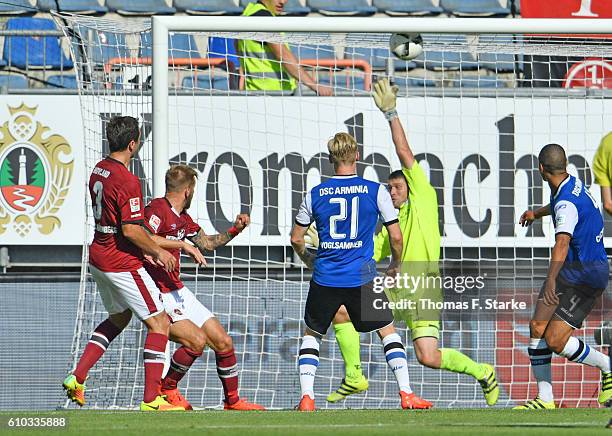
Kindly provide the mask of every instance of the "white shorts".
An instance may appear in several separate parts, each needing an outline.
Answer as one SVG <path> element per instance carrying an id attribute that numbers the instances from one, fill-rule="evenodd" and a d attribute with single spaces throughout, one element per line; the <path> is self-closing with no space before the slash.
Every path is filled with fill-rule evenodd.
<path id="1" fill-rule="evenodd" d="M 198 327 L 202 327 L 207 320 L 214 317 L 213 313 L 204 306 L 188 288 L 184 287 L 180 289 L 166 293 L 161 293 L 164 308 L 171 319 L 172 323 L 187 319 L 191 321 Z"/>
<path id="2" fill-rule="evenodd" d="M 101 297 L 103 303 L 109 315 L 120 313 L 130 309 L 140 320 L 144 320 L 160 313 L 164 310 L 160 291 L 144 267 L 142 267 L 135 271 L 117 272 L 105 272 L 98 269 L 90 264 L 89 268 L 92 275 L 97 284 L 98 291 Z"/>

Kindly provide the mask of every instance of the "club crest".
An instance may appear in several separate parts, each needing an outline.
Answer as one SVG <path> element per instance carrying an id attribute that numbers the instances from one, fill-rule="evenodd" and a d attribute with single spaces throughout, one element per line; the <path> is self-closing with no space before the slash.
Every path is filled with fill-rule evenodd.
<path id="1" fill-rule="evenodd" d="M 0 235 L 6 232 L 10 226 L 21 237 L 28 236 L 34 226 L 40 234 L 49 234 L 62 225 L 57 215 L 68 193 L 74 167 L 74 160 L 71 147 L 63 136 L 54 133 L 36 118 L 37 107 L 30 108 L 23 104 L 18 107 L 9 107 L 10 118 L 0 128 Z"/>

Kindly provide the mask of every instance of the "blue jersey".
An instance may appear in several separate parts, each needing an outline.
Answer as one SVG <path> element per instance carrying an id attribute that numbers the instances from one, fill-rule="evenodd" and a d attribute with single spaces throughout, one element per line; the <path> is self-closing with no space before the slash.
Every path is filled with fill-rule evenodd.
<path id="1" fill-rule="evenodd" d="M 353 175 L 351 176 L 336 176 L 313 188 L 306 196 L 296 217 L 296 224 L 308 227 L 312 222 L 316 222 L 319 238 L 319 246 L 314 264 L 313 280 L 321 286 L 336 287 L 357 287 L 369 282 L 376 276 L 376 267 L 373 258 L 373 239 L 376 225 L 380 216 L 385 226 L 397 221 L 397 212 L 392 203 L 390 195 L 383 185 Z"/>
<path id="2" fill-rule="evenodd" d="M 606 252 L 603 243 L 604 225 L 602 216 L 597 203 L 588 190 L 579 179 L 569 175 L 559 186 L 555 194 L 551 196 L 550 207 L 556 233 L 566 233 L 570 235 L 571 239 L 567 256 L 559 275 L 571 284 L 588 286 L 592 288 L 601 289 L 607 287 L 609 270 Z"/>

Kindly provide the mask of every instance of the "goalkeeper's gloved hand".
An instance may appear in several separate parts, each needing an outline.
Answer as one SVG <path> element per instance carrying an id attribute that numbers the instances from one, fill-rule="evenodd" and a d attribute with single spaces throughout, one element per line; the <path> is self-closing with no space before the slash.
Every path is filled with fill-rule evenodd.
<path id="1" fill-rule="evenodd" d="M 313 222 L 308 228 L 306 234 L 304 238 L 306 243 L 307 244 L 311 246 L 315 249 L 318 249 L 319 245 L 319 239 L 317 229 L 316 230 L 316 226 Z"/>
<path id="2" fill-rule="evenodd" d="M 392 86 L 387 78 L 381 78 L 374 85 L 373 97 L 377 106 L 383 113 L 388 121 L 390 121 L 397 116 L 396 105 L 397 95 L 399 88 L 395 85 Z"/>

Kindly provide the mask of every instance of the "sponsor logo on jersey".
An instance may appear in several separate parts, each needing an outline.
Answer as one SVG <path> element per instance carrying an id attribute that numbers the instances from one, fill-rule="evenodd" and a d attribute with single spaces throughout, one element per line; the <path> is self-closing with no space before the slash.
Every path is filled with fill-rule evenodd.
<path id="1" fill-rule="evenodd" d="M 130 198 L 129 202 L 130 204 L 130 208 L 131 212 L 138 212 L 140 209 L 140 198 L 136 197 L 137 198 Z"/>
<path id="2" fill-rule="evenodd" d="M 153 230 L 157 233 L 160 225 L 161 224 L 161 220 L 158 216 L 154 215 L 152 215 L 149 220 L 149 224 Z"/>
<path id="3" fill-rule="evenodd" d="M 557 215 L 555 220 L 556 226 L 559 226 L 565 223 L 566 221 L 566 215 Z"/>
<path id="4" fill-rule="evenodd" d="M 36 117 L 37 107 L 31 108 L 23 104 L 17 107 L 8 107 L 10 117 L 0 128 L 0 208 L 0 236 L 10 228 L 21 237 L 27 237 L 34 227 L 40 234 L 48 235 L 61 226 L 61 221 L 57 216 L 68 194 L 74 167 L 74 161 L 71 146 L 63 136 L 55 133 Z"/>

